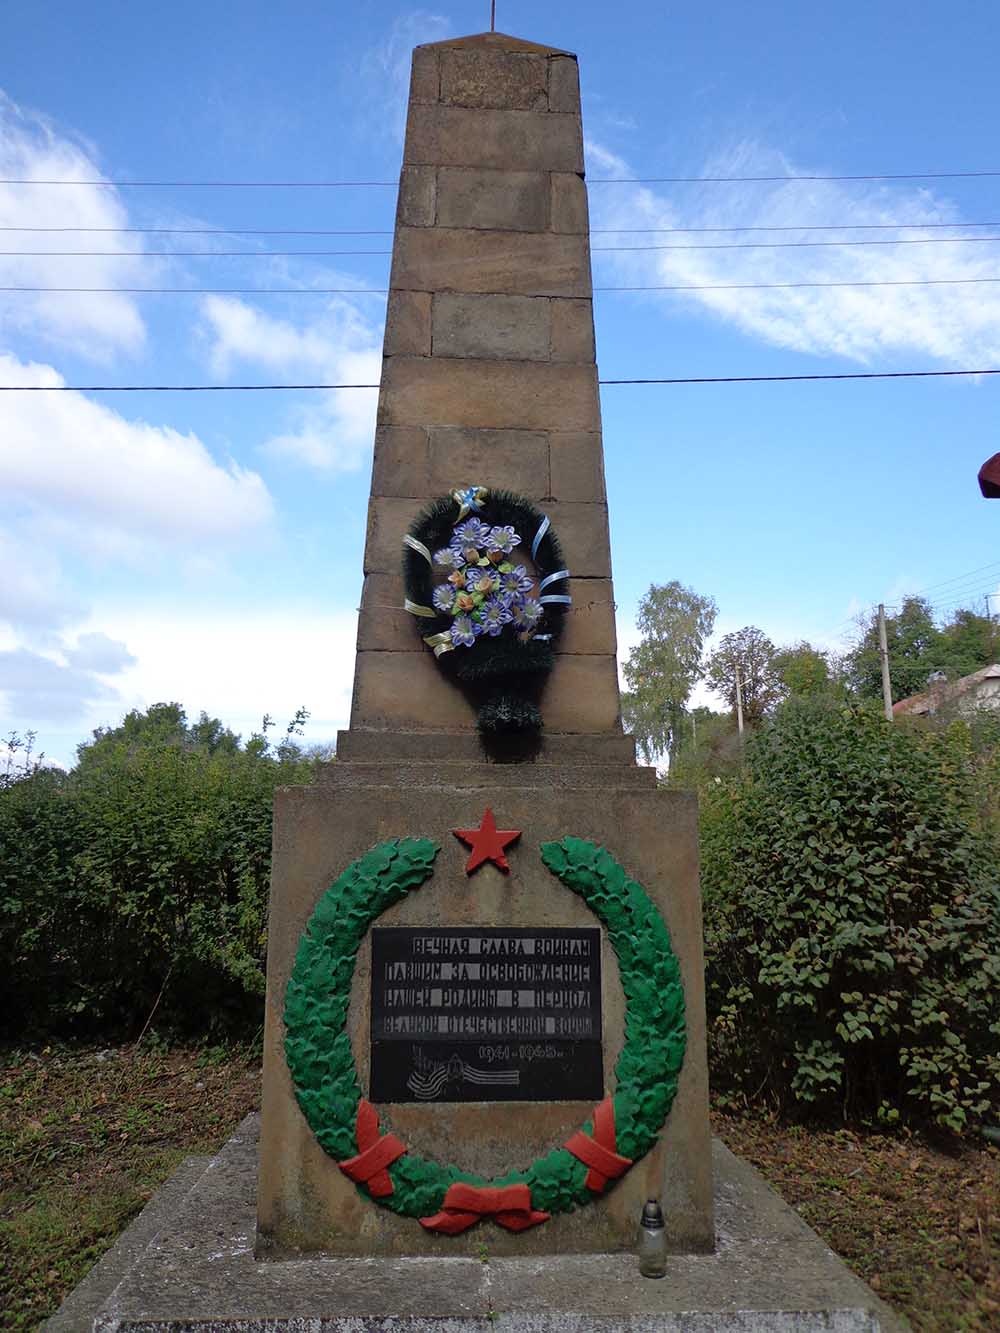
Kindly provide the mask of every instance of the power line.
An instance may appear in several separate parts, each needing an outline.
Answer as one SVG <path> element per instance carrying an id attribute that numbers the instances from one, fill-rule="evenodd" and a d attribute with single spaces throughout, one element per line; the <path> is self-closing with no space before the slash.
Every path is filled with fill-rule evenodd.
<path id="1" fill-rule="evenodd" d="M 313 236 L 393 236 L 393 229 L 260 228 L 223 228 L 95 227 L 16 225 L 1 225 L 0 232 L 116 234 L 215 235 L 283 236 L 290 235 Z M 950 222 L 929 222 L 865 224 L 793 224 L 740 226 L 636 228 L 628 227 L 591 228 L 591 234 L 703 234 L 772 232 L 934 229 L 953 228 L 1000 227 L 1000 221 L 954 221 Z"/>
<path id="2" fill-rule="evenodd" d="M 397 187 L 398 180 L 199 180 L 59 179 L 0 178 L 0 185 L 33 186 L 47 187 L 56 186 L 119 188 L 303 188 L 308 189 Z M 786 184 L 831 181 L 890 181 L 952 179 L 975 179 L 1000 177 L 1000 170 L 975 170 L 967 171 L 849 174 L 818 174 L 684 177 L 680 176 L 595 178 L 587 183 L 606 185 L 772 183 Z"/>
<path id="3" fill-rule="evenodd" d="M 919 287 L 946 285 L 972 285 L 1000 283 L 1000 277 L 892 280 L 825 281 L 811 282 L 722 284 L 597 286 L 592 289 L 595 294 L 633 292 L 688 292 L 852 288 Z M 146 294 L 298 295 L 350 294 L 355 295 L 387 295 L 390 289 L 358 288 L 342 289 L 310 287 L 263 288 L 228 287 L 224 288 L 174 287 L 96 287 L 0 286 L 0 293 Z"/>
<path id="4" fill-rule="evenodd" d="M 982 236 L 974 236 L 810 241 L 746 242 L 675 245 L 671 244 L 591 246 L 593 253 L 731 250 L 773 250 L 789 248 L 834 248 L 868 246 L 890 246 L 968 243 L 992 243 L 1000 241 L 1000 235 Z M 278 257 L 390 256 L 392 250 L 286 250 L 110 251 L 10 251 L 0 250 L 0 257 L 125 257 L 133 259 L 182 257 L 189 258 L 207 258 L 232 257 L 262 259 Z"/>
<path id="5" fill-rule="evenodd" d="M 961 582 L 991 570 L 996 569 L 1000 570 L 1000 561 L 996 561 L 934 584 L 910 594 L 914 596 L 922 596 L 927 593 L 951 584 Z"/>
<path id="6" fill-rule="evenodd" d="M 602 379 L 597 382 L 602 386 L 796 382 L 989 376 L 1000 375 L 1000 368 L 980 369 L 882 372 L 818 373 L 805 374 L 612 379 Z M 83 385 L 0 385 L 0 392 L 203 392 L 376 389 L 381 386 L 376 383 L 304 383 L 300 384 L 259 384 Z"/>

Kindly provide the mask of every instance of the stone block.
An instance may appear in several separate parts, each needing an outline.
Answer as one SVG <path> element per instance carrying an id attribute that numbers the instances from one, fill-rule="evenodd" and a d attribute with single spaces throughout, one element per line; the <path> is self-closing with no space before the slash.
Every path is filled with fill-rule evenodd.
<path id="1" fill-rule="evenodd" d="M 428 495 L 428 433 L 420 427 L 381 427 L 376 428 L 373 463 L 372 494 L 381 495 L 418 497 Z"/>
<path id="2" fill-rule="evenodd" d="M 369 574 L 364 583 L 358 623 L 357 652 L 427 652 L 421 640 L 419 619 L 403 609 L 405 595 L 402 574 Z"/>
<path id="3" fill-rule="evenodd" d="M 551 520 L 552 528 L 557 536 L 571 575 L 580 578 L 611 579 L 611 567 L 608 530 L 607 505 L 602 503 L 581 503 L 547 500 L 542 507 Z"/>
<path id="4" fill-rule="evenodd" d="M 592 302 L 588 299 L 557 299 L 551 301 L 551 360 L 558 362 L 594 364 L 595 360 L 595 346 Z"/>
<path id="5" fill-rule="evenodd" d="M 605 501 L 606 493 L 601 436 L 599 432 L 554 432 L 549 435 L 551 494 L 565 501 Z"/>
<path id="6" fill-rule="evenodd" d="M 552 766 L 583 763 L 598 765 L 602 768 L 636 765 L 635 738 L 616 731 L 597 734 L 565 734 L 547 730 L 542 733 L 540 749 L 513 765 L 485 754 L 477 733 L 451 730 L 432 733 L 417 730 L 397 731 L 355 729 L 338 731 L 336 742 L 337 761 L 381 762 L 390 759 L 404 759 L 408 761 L 486 762 L 514 768 L 525 774 L 525 780 L 530 786 L 545 781 L 545 775 Z"/>
<path id="7" fill-rule="evenodd" d="M 549 227 L 549 180 L 544 172 L 482 170 L 472 167 L 444 167 L 438 172 L 437 195 L 437 225 L 452 228 L 469 228 L 542 232 Z"/>
<path id="8" fill-rule="evenodd" d="M 611 578 L 607 512 L 607 505 L 596 503 L 572 503 L 547 501 L 541 507 L 550 519 L 571 575 L 581 578 L 606 579 Z M 403 536 L 427 499 L 381 496 L 373 496 L 369 502 L 367 535 L 364 562 L 365 573 L 397 573 L 401 566 Z"/>
<path id="9" fill-rule="evenodd" d="M 369 501 L 364 562 L 364 572 L 366 576 L 372 573 L 397 573 L 401 567 L 404 535 L 422 507 L 421 498 L 377 496 L 373 494 Z"/>
<path id="10" fill-rule="evenodd" d="M 591 296 L 589 250 L 585 236 L 405 226 L 396 232 L 390 286 L 404 289 L 582 297 Z"/>
<path id="11" fill-rule="evenodd" d="M 387 651 L 366 650 L 357 652 L 350 727 L 368 727 L 383 730 L 406 729 L 432 731 L 441 729 L 467 731 L 475 731 L 475 713 L 464 697 L 444 675 L 430 652 L 415 653 L 409 650 Z"/>
<path id="12" fill-rule="evenodd" d="M 559 233 L 589 234 L 589 214 L 586 187 L 582 177 L 574 173 L 554 173 L 551 177 L 550 227 L 552 231 Z"/>
<path id="13" fill-rule="evenodd" d="M 480 110 L 454 106 L 413 104 L 409 110 L 403 161 L 407 165 L 472 166 L 510 170 L 580 172 L 584 171 L 581 123 L 578 115 L 558 115 L 526 110 Z"/>
<path id="14" fill-rule="evenodd" d="M 414 103 L 435 103 L 439 100 L 440 86 L 439 53 L 431 47 L 415 47 L 412 58 L 409 102 Z"/>
<path id="15" fill-rule="evenodd" d="M 433 355 L 443 357 L 549 361 L 552 337 L 549 299 L 537 297 L 438 292 L 433 301 L 432 336 Z"/>
<path id="16" fill-rule="evenodd" d="M 397 227 L 429 228 L 434 226 L 436 202 L 436 170 L 431 166 L 419 167 L 404 167 L 401 172 L 397 204 L 396 223 Z"/>
<path id="17" fill-rule="evenodd" d="M 383 350 L 383 356 L 409 355 L 426 356 L 431 355 L 431 292 L 396 290 L 390 293 L 387 305 Z"/>
<path id="18" fill-rule="evenodd" d="M 566 429 L 591 430 L 599 423 L 596 369 L 593 365 L 563 365 L 525 361 L 478 360 L 436 357 L 426 358 L 393 357 L 386 361 L 379 406 L 380 425 L 470 426 L 503 429 L 544 429 L 559 425 Z"/>
<path id="19" fill-rule="evenodd" d="M 493 50 L 445 50 L 440 53 L 441 70 L 440 97 L 444 104 L 475 108 L 510 109 L 545 111 L 548 107 L 548 62 L 544 56 Z"/>
<path id="20" fill-rule="evenodd" d="M 549 490 L 549 463 L 548 440 L 544 432 L 437 427 L 429 430 L 428 488 L 430 495 L 444 494 L 462 484 L 481 484 L 489 487 L 510 489 L 532 500 L 541 501 Z"/>
<path id="21" fill-rule="evenodd" d="M 612 585 L 610 579 L 592 579 L 576 578 L 568 586 L 574 601 L 566 614 L 565 627 L 559 646 L 559 652 L 567 654 L 615 654 L 617 650 L 614 600 Z"/>
<path id="22" fill-rule="evenodd" d="M 616 658 L 612 655 L 559 653 L 542 697 L 541 706 L 545 726 L 557 732 L 578 733 L 605 733 L 619 731 L 621 727 L 619 687 Z"/>
<path id="23" fill-rule="evenodd" d="M 555 56 L 548 61 L 549 71 L 549 109 L 553 112 L 573 114 L 580 114 L 581 106 L 578 63 L 573 56 Z"/>

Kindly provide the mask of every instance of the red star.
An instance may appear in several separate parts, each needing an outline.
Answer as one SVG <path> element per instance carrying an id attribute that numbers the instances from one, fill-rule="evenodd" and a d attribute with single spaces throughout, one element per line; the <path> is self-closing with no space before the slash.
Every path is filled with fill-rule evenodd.
<path id="1" fill-rule="evenodd" d="M 492 810 L 487 807 L 479 829 L 458 829 L 452 830 L 455 836 L 473 848 L 464 869 L 469 876 L 483 863 L 488 860 L 494 862 L 503 872 L 509 872 L 509 864 L 504 854 L 504 848 L 520 836 L 521 830 L 498 830 Z"/>

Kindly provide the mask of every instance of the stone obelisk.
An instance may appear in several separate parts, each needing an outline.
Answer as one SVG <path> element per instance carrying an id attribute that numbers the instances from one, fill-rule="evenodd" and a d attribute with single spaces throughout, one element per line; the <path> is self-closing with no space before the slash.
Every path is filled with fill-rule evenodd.
<path id="1" fill-rule="evenodd" d="M 276 794 L 258 1212 L 258 1253 L 279 1258 L 310 1251 L 331 1254 L 472 1254 L 483 1239 L 496 1254 L 577 1253 L 631 1249 L 644 1200 L 661 1199 L 672 1249 L 705 1252 L 714 1239 L 694 798 L 657 789 L 655 771 L 638 767 L 620 718 L 577 61 L 566 52 L 492 33 L 416 48 L 393 250 L 351 720 L 325 782 Z M 514 492 L 544 513 L 560 538 L 574 600 L 541 703 L 543 744 L 528 762 L 491 763 L 481 747 L 474 710 L 438 664 L 404 605 L 403 538 L 426 503 L 467 485 Z M 605 1191 L 600 1174 L 591 1196 L 525 1231 L 485 1222 L 453 1236 L 398 1208 L 410 1163 L 443 1163 L 483 1182 L 497 1181 L 586 1138 L 599 1101 L 614 1099 L 619 1061 L 630 1026 L 617 946 L 587 904 L 548 869 L 544 857 L 559 838 L 605 849 L 646 892 L 666 924 L 683 981 L 686 1049 L 675 1100 L 660 1134 L 621 1177 Z M 374 919 L 358 948 L 343 1027 L 297 1045 L 310 1090 L 292 1078 L 286 1035 L 328 1004 L 327 971 L 307 960 L 309 932 L 338 929 L 331 886 L 373 848 L 420 835 L 437 846 L 433 877 Z M 528 967 L 518 976 L 585 977 L 593 992 L 483 988 L 481 971 L 378 961 L 374 935 L 428 951 L 459 935 L 475 956 L 502 931 L 507 948 L 526 938 L 536 951 L 596 947 L 597 967 Z M 378 1094 L 376 1027 L 410 1004 L 407 1033 L 432 1020 L 453 1034 L 468 1020 L 487 1032 L 571 1030 L 561 1004 L 599 1009 L 588 1056 L 580 1044 L 543 1088 L 529 1062 L 562 1057 L 551 1042 L 477 1041 L 432 1051 L 398 1038 L 392 1050 L 398 1100 Z M 471 867 L 457 838 L 491 816 L 516 837 L 503 860 Z M 382 1150 L 403 1152 L 394 1197 L 372 1194 L 365 1176 Z M 354 1132 L 352 1096 L 343 1096 L 345 1038 L 368 1122 Z M 547 1017 L 506 1016 L 505 1006 L 556 1005 Z M 488 1092 L 502 1080 L 522 1080 L 516 1104 Z M 289 1019 L 296 973 L 312 998 Z M 473 977 L 467 989 L 436 985 L 454 976 Z M 588 1059 L 592 1081 L 573 1082 Z"/>
<path id="2" fill-rule="evenodd" d="M 574 603 L 544 700 L 545 758 L 582 754 L 614 762 L 635 753 L 621 732 L 608 527 L 594 337 L 588 219 L 577 60 L 568 53 L 492 33 L 415 49 L 389 292 L 350 728 L 337 742 L 340 759 L 369 759 L 402 754 L 477 757 L 474 710 L 458 698 L 404 612 L 399 538 L 423 504 L 464 481 L 509 489 L 543 505 L 558 533 L 574 583 Z"/>

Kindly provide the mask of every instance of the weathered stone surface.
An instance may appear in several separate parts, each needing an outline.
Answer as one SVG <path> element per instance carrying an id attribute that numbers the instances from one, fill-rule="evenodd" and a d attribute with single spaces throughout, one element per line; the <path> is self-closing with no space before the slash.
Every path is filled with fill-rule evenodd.
<path id="1" fill-rule="evenodd" d="M 633 1254 L 483 1259 L 468 1250 L 426 1258 L 304 1259 L 285 1264 L 254 1260 L 253 1249 L 257 1116 L 248 1116 L 189 1193 L 177 1190 L 173 1179 L 148 1203 L 136 1223 L 152 1236 L 140 1258 L 120 1251 L 120 1240 L 108 1256 L 123 1278 L 105 1304 L 93 1303 L 70 1319 L 59 1315 L 46 1327 L 67 1333 L 91 1333 L 95 1315 L 100 1333 L 187 1333 L 193 1326 L 228 1333 L 273 1333 L 280 1328 L 310 1329 L 311 1333 L 352 1333 L 389 1324 L 400 1333 L 604 1333 L 623 1327 L 635 1333 L 903 1333 L 903 1323 L 764 1182 L 760 1175 L 716 1140 L 712 1145 L 718 1242 L 714 1255 L 673 1255 L 666 1281 L 640 1281 Z M 491 1250 L 488 1233 L 481 1226 L 468 1234 Z"/>
<path id="2" fill-rule="evenodd" d="M 406 595 L 402 573 L 375 572 L 365 578 L 359 613 L 357 644 L 359 651 L 430 653 L 420 638 L 425 628 L 420 619 L 402 609 Z M 565 626 L 559 649 L 560 654 L 593 654 L 614 655 L 616 651 L 616 633 L 612 584 L 609 579 L 575 579 L 570 586 L 574 602 L 566 614 Z"/>
<path id="3" fill-rule="evenodd" d="M 428 652 L 420 638 L 420 619 L 403 609 L 405 594 L 402 575 L 375 573 L 365 577 L 359 612 L 357 643 L 357 651 Z"/>
<path id="4" fill-rule="evenodd" d="M 554 300 L 550 302 L 551 318 L 551 360 L 559 362 L 593 364 L 595 359 L 595 346 L 592 304 L 590 300 L 579 299 L 575 300 Z"/>
<path id="5" fill-rule="evenodd" d="M 552 112 L 579 114 L 580 106 L 579 73 L 577 60 L 571 56 L 553 57 L 549 62 L 549 107 Z"/>
<path id="6" fill-rule="evenodd" d="M 513 767 L 524 773 L 527 785 L 536 782 L 535 769 L 580 762 L 601 765 L 634 765 L 636 761 L 634 737 L 619 732 L 568 734 L 544 730 L 539 749 L 516 762 L 485 752 L 478 733 L 452 730 L 433 733 L 415 730 L 388 730 L 360 729 L 338 731 L 336 749 L 338 761 L 378 761 L 394 758 L 403 760 L 484 762 L 500 767 Z"/>
<path id="7" fill-rule="evenodd" d="M 592 296 L 588 244 L 585 236 L 406 226 L 396 232 L 390 286 L 403 289 L 585 297 Z"/>
<path id="8" fill-rule="evenodd" d="M 610 560 L 607 509 L 605 504 L 546 501 L 542 509 L 549 517 L 571 574 L 581 578 L 610 579 Z M 367 537 L 365 555 L 365 573 L 397 573 L 401 566 L 403 537 L 425 502 L 417 499 L 373 495 L 369 504 Z"/>
<path id="9" fill-rule="evenodd" d="M 387 309 L 383 348 L 384 356 L 404 355 L 427 356 L 431 355 L 431 296 L 430 292 L 397 291 L 390 294 Z"/>
<path id="10" fill-rule="evenodd" d="M 439 53 L 430 46 L 415 47 L 412 58 L 410 89 L 409 99 L 411 103 L 435 103 L 439 100 L 440 86 Z"/>
<path id="11" fill-rule="evenodd" d="M 472 228 L 539 232 L 547 229 L 549 217 L 549 180 L 544 172 L 481 170 L 469 167 L 440 168 L 437 183 L 437 225 L 452 228 Z"/>
<path id="12" fill-rule="evenodd" d="M 445 49 L 440 52 L 441 70 L 440 98 L 446 104 L 477 108 L 540 110 L 548 110 L 548 61 L 544 56 L 486 49 L 461 50 Z"/>
<path id="13" fill-rule="evenodd" d="M 373 461 L 372 494 L 394 496 L 420 497 L 428 494 L 428 438 L 426 429 L 418 427 L 402 427 L 380 426 L 376 429 Z"/>
<path id="14" fill-rule="evenodd" d="M 650 1195 L 667 1200 L 672 1245 L 708 1251 L 713 1241 L 701 950 L 694 801 L 689 795 L 659 790 L 551 787 L 540 802 L 537 787 L 467 788 L 437 785 L 436 780 L 372 788 L 359 773 L 359 784 L 289 789 L 277 793 L 273 881 L 269 962 L 259 1219 L 262 1242 L 276 1256 L 301 1246 L 337 1253 L 473 1254 L 483 1234 L 441 1239 L 365 1200 L 321 1149 L 295 1103 L 281 1045 L 283 998 L 299 937 L 320 895 L 348 863 L 385 837 L 419 833 L 442 840 L 433 879 L 380 917 L 382 925 L 586 925 L 595 922 L 588 909 L 544 868 L 538 851 L 541 842 L 577 831 L 604 846 L 643 884 L 666 918 L 685 984 L 689 1045 L 677 1098 L 659 1144 L 613 1188 L 585 1208 L 553 1218 L 543 1227 L 514 1236 L 491 1227 L 487 1241 L 491 1255 L 632 1249 L 640 1205 Z M 567 1137 L 592 1108 L 579 1102 L 380 1105 L 382 1128 L 396 1132 L 415 1152 L 490 1176 L 541 1154 Z M 474 894 L 463 872 L 464 852 L 448 830 L 465 825 L 482 804 L 490 804 L 503 826 L 525 830 L 511 855 L 509 878 L 488 864 L 476 876 Z M 623 999 L 612 952 L 606 948 L 604 1013 L 608 1078 L 622 1039 Z M 349 1021 L 362 1088 L 367 1083 L 367 958 L 359 954 Z M 684 1208 L 671 1206 L 683 1195 Z"/>
<path id="15" fill-rule="evenodd" d="M 380 424 L 473 426 L 501 429 L 547 429 L 557 422 L 567 429 L 592 429 L 599 419 L 595 365 L 560 365 L 527 361 L 477 360 L 435 357 L 429 359 L 396 357 L 387 363 L 379 404 Z"/>
<path id="16" fill-rule="evenodd" d="M 612 585 L 610 579 L 585 579 L 577 578 L 569 585 L 574 602 L 566 614 L 565 628 L 559 646 L 561 653 L 605 654 L 613 655 L 617 652 L 615 613 Z"/>
<path id="17" fill-rule="evenodd" d="M 481 484 L 491 488 L 508 488 L 534 501 L 541 501 L 549 492 L 549 459 L 548 438 L 544 432 L 466 428 L 434 427 L 429 432 L 428 489 L 432 495 L 449 493 L 458 485 Z"/>
<path id="18" fill-rule="evenodd" d="M 552 231 L 562 233 L 589 234 L 589 217 L 586 187 L 583 178 L 577 174 L 555 173 L 551 178 L 550 226 Z"/>
<path id="19" fill-rule="evenodd" d="M 600 434 L 595 432 L 568 432 L 554 431 L 549 435 L 551 494 L 567 501 L 604 501 L 606 492 L 603 463 L 603 452 Z"/>
<path id="20" fill-rule="evenodd" d="M 435 224 L 436 192 L 436 173 L 433 167 L 404 167 L 401 173 L 396 216 L 397 227 L 429 228 Z"/>
<path id="21" fill-rule="evenodd" d="M 578 114 L 555 115 L 543 112 L 515 110 L 478 110 L 455 106 L 412 104 L 409 109 L 404 156 L 405 165 L 470 166 L 511 170 L 579 172 L 584 171 L 581 126 Z"/>
<path id="22" fill-rule="evenodd" d="M 381 729 L 474 731 L 476 723 L 475 709 L 443 674 L 430 653 L 368 651 L 358 653 L 350 726 Z M 615 657 L 596 654 L 559 654 L 542 698 L 541 706 L 546 728 L 562 733 L 600 733 L 620 729 L 620 707 Z"/>
<path id="23" fill-rule="evenodd" d="M 187 1157 L 146 1205 L 140 1214 L 118 1237 L 111 1249 L 107 1251 L 65 1300 L 57 1312 L 43 1326 L 47 1333 L 91 1333 L 95 1315 L 140 1259 L 158 1233 L 175 1220 L 187 1196 L 206 1171 L 213 1159 L 207 1156 Z M 254 1116 L 253 1135 L 255 1141 L 259 1130 Z"/>
<path id="24" fill-rule="evenodd" d="M 549 299 L 536 297 L 455 293 L 444 292 L 435 295 L 433 306 L 433 351 L 435 356 L 519 360 L 549 360 L 552 337 Z M 561 357 L 560 361 L 579 358 Z"/>

